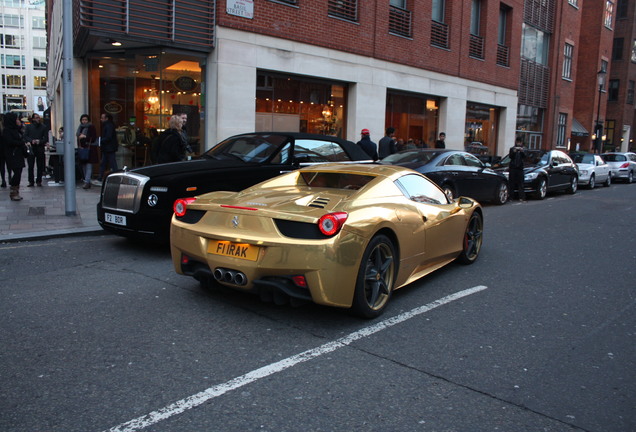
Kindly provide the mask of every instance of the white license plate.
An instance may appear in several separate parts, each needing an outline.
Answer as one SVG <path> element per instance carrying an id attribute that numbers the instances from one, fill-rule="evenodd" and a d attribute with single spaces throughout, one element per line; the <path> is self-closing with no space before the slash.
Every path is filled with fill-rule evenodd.
<path id="1" fill-rule="evenodd" d="M 122 216 L 108 213 L 105 213 L 105 222 L 118 225 L 122 225 L 125 226 L 126 224 L 126 216 Z"/>

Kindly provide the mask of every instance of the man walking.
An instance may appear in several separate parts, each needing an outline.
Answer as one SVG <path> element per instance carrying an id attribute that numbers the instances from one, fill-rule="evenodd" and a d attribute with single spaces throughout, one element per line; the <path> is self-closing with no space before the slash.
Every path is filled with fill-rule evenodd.
<path id="1" fill-rule="evenodd" d="M 114 126 L 112 115 L 108 113 L 103 113 L 100 118 L 102 125 L 100 140 L 100 145 L 102 156 L 98 181 L 99 186 L 104 179 L 104 177 L 107 167 L 112 171 L 117 171 L 118 169 L 116 158 L 116 153 L 118 149 L 118 142 L 116 134 L 115 125 Z"/>
<path id="2" fill-rule="evenodd" d="M 31 123 L 26 127 L 25 134 L 25 142 L 30 145 L 31 151 L 27 158 L 28 166 L 28 187 L 33 187 L 35 182 L 38 186 L 42 186 L 42 178 L 45 167 L 45 147 L 48 142 L 48 128 L 42 124 L 39 114 L 34 113 L 31 118 Z M 37 168 L 34 175 L 34 167 Z"/>
<path id="3" fill-rule="evenodd" d="M 386 129 L 386 133 L 384 137 L 379 141 L 379 159 L 382 159 L 388 156 L 397 152 L 397 146 L 394 137 L 395 130 L 392 126 Z"/>
<path id="4" fill-rule="evenodd" d="M 361 130 L 361 140 L 357 143 L 368 155 L 373 161 L 377 161 L 378 159 L 377 144 L 370 140 L 370 132 L 367 128 Z"/>

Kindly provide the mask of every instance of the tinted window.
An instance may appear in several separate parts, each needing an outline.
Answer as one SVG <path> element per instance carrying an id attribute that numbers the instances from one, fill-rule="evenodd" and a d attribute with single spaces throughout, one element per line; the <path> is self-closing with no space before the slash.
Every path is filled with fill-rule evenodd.
<path id="1" fill-rule="evenodd" d="M 576 154 L 572 155 L 572 158 L 575 163 L 592 164 L 594 163 L 594 155 L 590 154 Z"/>
<path id="2" fill-rule="evenodd" d="M 607 155 L 603 155 L 604 160 L 608 162 L 623 162 L 627 160 L 626 156 L 618 154 L 605 154 Z"/>
<path id="3" fill-rule="evenodd" d="M 413 174 L 409 174 L 402 177 L 396 181 L 397 185 L 408 198 L 417 202 L 432 204 L 447 204 L 448 200 L 445 194 L 437 186 L 427 179 L 421 176 Z"/>
<path id="4" fill-rule="evenodd" d="M 205 156 L 212 157 L 216 159 L 239 159 L 246 162 L 262 162 L 277 152 L 281 145 L 285 142 L 286 138 L 278 135 L 247 135 L 234 138 L 230 138 L 220 143 L 205 153 Z"/>
<path id="5" fill-rule="evenodd" d="M 307 185 L 313 187 L 321 187 L 343 189 L 351 189 L 355 190 L 359 189 L 375 178 L 374 176 L 357 174 L 345 173 L 321 172 L 302 172 L 301 176 Z"/>
<path id="6" fill-rule="evenodd" d="M 397 164 L 413 162 L 427 162 L 436 154 L 431 152 L 411 151 L 406 151 L 404 152 L 399 152 L 386 157 L 381 161 L 390 164 Z"/>
<path id="7" fill-rule="evenodd" d="M 474 156 L 469 154 L 465 154 L 464 157 L 467 166 L 476 167 L 480 168 L 484 166 L 482 162 L 477 158 Z"/>
<path id="8" fill-rule="evenodd" d="M 454 154 L 450 156 L 449 156 L 443 164 L 447 166 L 451 165 L 460 166 L 465 165 L 464 159 L 461 154 Z"/>

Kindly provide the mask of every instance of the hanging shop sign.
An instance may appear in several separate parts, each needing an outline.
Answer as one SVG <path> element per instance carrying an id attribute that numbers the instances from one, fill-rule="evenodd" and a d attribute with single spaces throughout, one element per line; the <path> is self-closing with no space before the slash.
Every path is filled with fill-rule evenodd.
<path id="1" fill-rule="evenodd" d="M 242 17 L 246 18 L 253 19 L 254 13 L 254 0 L 227 0 L 227 6 L 226 10 L 228 14 Z"/>
<path id="2" fill-rule="evenodd" d="M 197 86 L 197 82 L 192 77 L 186 76 L 180 76 L 173 81 L 174 86 L 179 90 L 187 92 L 194 91 Z"/>

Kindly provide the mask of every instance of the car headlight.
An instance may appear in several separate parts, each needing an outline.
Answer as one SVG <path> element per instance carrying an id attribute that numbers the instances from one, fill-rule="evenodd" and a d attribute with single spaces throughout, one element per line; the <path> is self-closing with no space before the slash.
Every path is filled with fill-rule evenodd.
<path id="1" fill-rule="evenodd" d="M 580 175 L 586 176 L 588 174 L 587 170 L 581 170 L 579 171 Z"/>
<path id="2" fill-rule="evenodd" d="M 538 173 L 536 172 L 532 172 L 534 173 L 529 173 L 524 176 L 524 180 L 527 181 L 531 181 L 537 178 L 538 177 Z"/>

